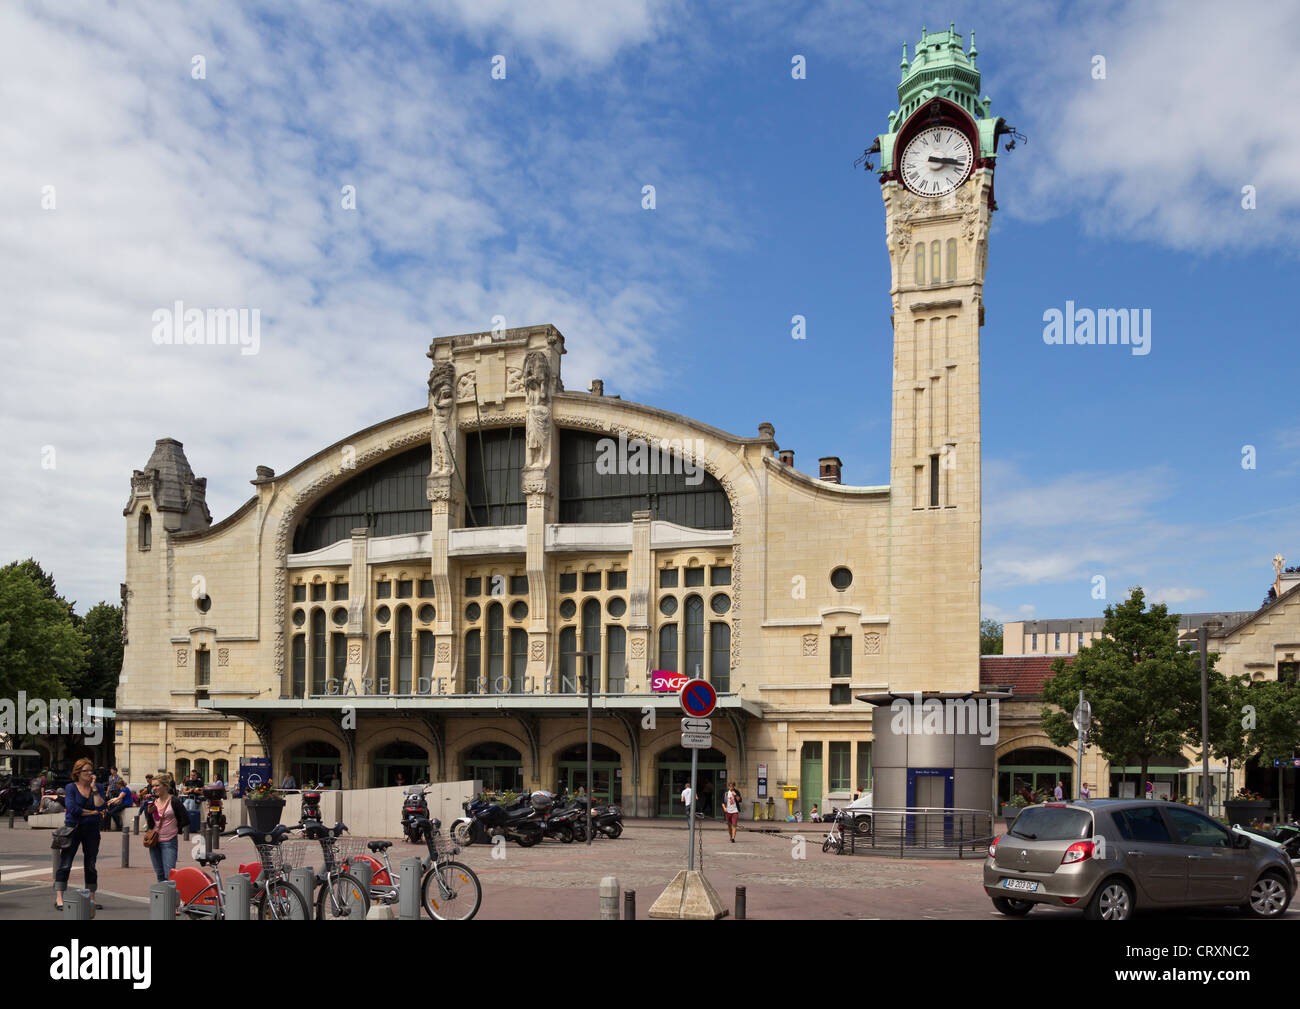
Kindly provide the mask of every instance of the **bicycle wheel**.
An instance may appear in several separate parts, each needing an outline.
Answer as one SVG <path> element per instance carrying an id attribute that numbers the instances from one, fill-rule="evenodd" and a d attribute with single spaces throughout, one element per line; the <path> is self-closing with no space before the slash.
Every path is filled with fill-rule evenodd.
<path id="1" fill-rule="evenodd" d="M 257 898 L 256 907 L 258 920 L 289 920 L 302 921 L 309 920 L 309 902 L 296 887 L 284 880 L 277 879 L 270 882 Z"/>
<path id="2" fill-rule="evenodd" d="M 422 885 L 422 901 L 426 913 L 435 920 L 468 920 L 474 917 L 481 904 L 481 885 L 476 875 L 468 866 L 456 861 L 446 861 L 437 864 L 425 873 Z"/>
<path id="3" fill-rule="evenodd" d="M 359 880 L 348 873 L 340 873 L 333 876 L 329 884 L 321 883 L 317 888 L 316 911 L 316 920 L 364 920 L 369 910 L 369 900 Z"/>

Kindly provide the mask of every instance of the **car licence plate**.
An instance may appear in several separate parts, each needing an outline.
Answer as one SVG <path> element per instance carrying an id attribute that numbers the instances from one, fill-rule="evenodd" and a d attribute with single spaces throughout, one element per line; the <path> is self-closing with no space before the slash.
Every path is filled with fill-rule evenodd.
<path id="1" fill-rule="evenodd" d="M 1039 886 L 1038 882 L 1034 881 L 1006 878 L 1003 882 L 1004 889 L 1007 889 L 1030 892 L 1036 892 Z"/>

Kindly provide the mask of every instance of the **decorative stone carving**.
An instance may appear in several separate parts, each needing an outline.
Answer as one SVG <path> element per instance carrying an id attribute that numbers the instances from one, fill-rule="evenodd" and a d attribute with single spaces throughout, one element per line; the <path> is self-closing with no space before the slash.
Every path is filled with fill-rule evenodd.
<path id="1" fill-rule="evenodd" d="M 450 658 L 450 648 L 448 642 L 443 641 L 437 644 L 436 653 L 436 661 L 441 664 L 447 663 Z"/>
<path id="2" fill-rule="evenodd" d="M 178 648 L 176 651 L 176 663 L 177 667 L 187 667 L 188 650 L 184 648 Z"/>
<path id="3" fill-rule="evenodd" d="M 456 388 L 456 400 L 471 400 L 475 398 L 476 380 L 476 373 L 473 371 L 469 371 L 460 376 Z"/>
<path id="4" fill-rule="evenodd" d="M 879 632 L 873 631 L 868 631 L 864 633 L 864 651 L 866 655 L 876 655 L 880 654 L 881 648 L 881 636 Z"/>
<path id="5" fill-rule="evenodd" d="M 126 583 L 120 583 L 120 594 L 122 609 L 122 623 L 121 642 L 124 647 L 128 644 L 128 602 L 131 594 Z"/>
<path id="6" fill-rule="evenodd" d="M 223 647 L 218 649 L 218 667 L 228 667 L 230 654 L 229 648 Z"/>
<path id="7" fill-rule="evenodd" d="M 807 633 L 802 636 L 803 652 L 803 656 L 815 656 L 817 653 L 817 647 L 819 635 L 815 633 Z"/>
<path id="8" fill-rule="evenodd" d="M 430 484 L 435 477 L 450 477 L 454 469 L 454 438 L 456 434 L 455 416 L 456 408 L 454 388 L 455 378 L 455 368 L 451 362 L 444 361 L 433 364 L 429 380 L 430 405 L 432 416 Z"/>
<path id="9" fill-rule="evenodd" d="M 534 636 L 530 643 L 530 658 L 534 661 L 539 661 L 543 659 L 545 654 L 545 643 L 542 637 Z"/>
<path id="10" fill-rule="evenodd" d="M 522 369 L 514 367 L 507 367 L 507 376 L 506 387 L 508 395 L 523 395 L 525 392 L 524 381 L 524 374 Z"/>
<path id="11" fill-rule="evenodd" d="M 645 657 L 646 643 L 644 639 L 639 637 L 632 638 L 630 649 L 630 654 L 633 659 L 640 660 Z"/>
<path id="12" fill-rule="evenodd" d="M 349 642 L 347 650 L 347 663 L 350 665 L 359 665 L 361 661 L 362 648 L 360 642 Z"/>
<path id="13" fill-rule="evenodd" d="M 546 354 L 540 351 L 530 351 L 525 358 L 523 381 L 527 404 L 526 413 L 526 449 L 525 468 L 544 471 L 549 467 L 551 449 L 551 373 Z"/>

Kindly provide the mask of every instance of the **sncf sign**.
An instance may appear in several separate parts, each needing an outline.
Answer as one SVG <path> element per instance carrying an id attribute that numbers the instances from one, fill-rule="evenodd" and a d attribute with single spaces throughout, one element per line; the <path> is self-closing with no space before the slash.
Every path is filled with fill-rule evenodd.
<path id="1" fill-rule="evenodd" d="M 651 691 L 656 692 L 670 692 L 677 693 L 689 682 L 690 677 L 673 672 L 663 671 L 653 671 L 651 677 Z"/>

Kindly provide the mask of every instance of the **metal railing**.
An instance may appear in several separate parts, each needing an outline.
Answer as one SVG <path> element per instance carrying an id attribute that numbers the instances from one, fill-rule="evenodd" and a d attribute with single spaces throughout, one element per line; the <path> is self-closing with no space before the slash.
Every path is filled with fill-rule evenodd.
<path id="1" fill-rule="evenodd" d="M 878 808 L 845 816 L 841 825 L 844 841 L 844 852 L 848 854 L 872 854 L 897 857 L 984 857 L 994 834 L 994 816 L 987 810 L 923 807 L 899 807 L 895 808 Z"/>

